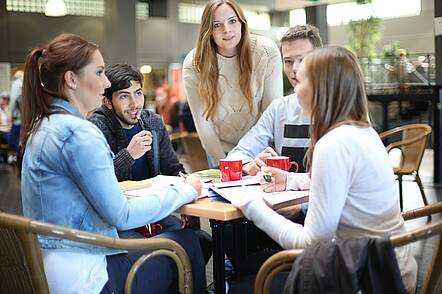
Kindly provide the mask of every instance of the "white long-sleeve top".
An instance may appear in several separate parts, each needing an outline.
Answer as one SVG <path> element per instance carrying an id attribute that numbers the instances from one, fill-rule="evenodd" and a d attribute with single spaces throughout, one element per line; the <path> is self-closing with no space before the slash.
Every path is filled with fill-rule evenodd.
<path id="1" fill-rule="evenodd" d="M 382 237 L 397 233 L 402 233 L 406 231 L 399 207 L 397 191 L 393 172 L 389 162 L 387 153 L 378 135 L 373 128 L 359 128 L 354 126 L 344 125 L 331 131 L 321 138 L 316 144 L 313 156 L 310 190 L 309 207 L 304 226 L 294 223 L 273 211 L 260 199 L 255 199 L 244 204 L 241 208 L 246 216 L 284 248 L 303 248 L 315 242 L 334 238 L 347 239 L 362 237 Z M 396 253 L 400 270 L 407 290 L 413 289 L 416 282 L 417 265 L 408 247 L 404 246 L 396 249 Z"/>
<path id="2" fill-rule="evenodd" d="M 190 51 L 183 62 L 183 83 L 184 89 L 202 145 L 207 153 L 216 164 L 219 159 L 225 158 L 226 154 L 236 145 L 241 138 L 257 121 L 272 100 L 283 96 L 282 71 L 282 63 L 278 46 L 271 40 L 262 36 L 251 35 L 251 47 L 253 59 L 252 66 L 251 87 L 253 99 L 253 108 L 251 112 L 239 85 L 239 65 L 237 57 L 226 58 L 219 54 L 217 56 L 219 75 L 217 90 L 220 99 L 213 120 L 205 120 L 203 102 L 198 92 L 199 74 L 193 66 L 194 50 Z"/>

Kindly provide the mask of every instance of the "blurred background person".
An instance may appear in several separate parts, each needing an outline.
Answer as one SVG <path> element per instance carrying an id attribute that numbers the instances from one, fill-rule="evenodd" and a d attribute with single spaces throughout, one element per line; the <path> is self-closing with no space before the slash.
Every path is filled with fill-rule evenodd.
<path id="1" fill-rule="evenodd" d="M 181 106 L 180 100 L 173 91 L 171 87 L 167 84 L 163 84 L 163 85 L 156 89 L 155 101 L 156 105 L 156 110 L 163 120 L 164 123 L 171 128 L 171 131 L 179 131 L 179 116 L 180 104 Z"/>
<path id="2" fill-rule="evenodd" d="M 8 134 L 11 128 L 11 114 L 9 110 L 9 97 L 7 92 L 2 92 L 0 95 L 0 144 L 8 144 L 8 139 L 7 141 Z M 2 163 L 6 163 L 8 158 L 8 156 L 7 152 L 2 152 L 0 155 L 0 162 Z"/>
<path id="3" fill-rule="evenodd" d="M 11 84 L 10 97 L 10 110 L 12 117 L 12 126 L 8 135 L 8 143 L 11 149 L 17 152 L 17 154 L 20 154 L 19 149 L 19 142 L 21 123 L 21 106 L 22 94 L 23 74 L 23 70 L 20 69 L 15 72 L 13 76 L 13 80 Z M 15 161 L 17 158 L 12 158 L 8 161 Z"/>

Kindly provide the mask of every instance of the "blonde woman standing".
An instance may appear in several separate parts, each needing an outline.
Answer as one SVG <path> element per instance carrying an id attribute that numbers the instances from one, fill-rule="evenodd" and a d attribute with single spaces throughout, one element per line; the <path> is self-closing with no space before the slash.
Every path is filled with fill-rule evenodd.
<path id="1" fill-rule="evenodd" d="M 189 52 L 184 61 L 183 68 L 183 82 L 185 94 L 192 112 L 196 128 L 205 151 L 215 165 L 236 145 L 241 138 L 257 121 L 262 113 L 273 100 L 283 95 L 282 79 L 282 64 L 279 49 L 273 41 L 264 37 L 250 34 L 244 14 L 238 4 L 233 0 L 212 0 L 207 4 L 203 13 L 196 48 Z"/>

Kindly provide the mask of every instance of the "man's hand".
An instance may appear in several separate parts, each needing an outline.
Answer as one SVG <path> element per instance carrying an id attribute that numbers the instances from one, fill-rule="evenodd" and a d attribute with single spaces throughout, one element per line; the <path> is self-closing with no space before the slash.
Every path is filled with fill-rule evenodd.
<path id="1" fill-rule="evenodd" d="M 274 149 L 270 147 L 267 147 L 267 148 L 257 155 L 255 159 L 252 161 L 248 163 L 243 166 L 243 172 L 247 173 L 249 175 L 254 176 L 262 169 L 260 168 L 266 166 L 265 162 L 266 158 L 270 157 L 271 156 L 278 156 L 278 155 Z"/>
<path id="2" fill-rule="evenodd" d="M 151 132 L 144 130 L 133 136 L 130 142 L 127 147 L 127 149 L 132 158 L 136 160 L 137 159 L 144 155 L 147 151 L 151 150 L 152 140 L 152 136 Z"/>

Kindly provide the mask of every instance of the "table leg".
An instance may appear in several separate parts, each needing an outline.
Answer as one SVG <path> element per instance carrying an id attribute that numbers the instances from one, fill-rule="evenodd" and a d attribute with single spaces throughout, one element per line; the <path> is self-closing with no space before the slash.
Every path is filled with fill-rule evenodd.
<path id="1" fill-rule="evenodd" d="M 389 102 L 380 102 L 382 103 L 383 113 L 383 119 L 382 126 L 383 130 L 381 131 L 387 131 L 389 127 L 389 112 L 388 108 L 389 106 Z"/>
<path id="2" fill-rule="evenodd" d="M 210 224 L 212 231 L 213 260 L 214 290 L 215 294 L 224 294 L 226 290 L 225 287 L 225 266 L 223 238 L 224 230 L 224 221 L 210 220 Z"/>

